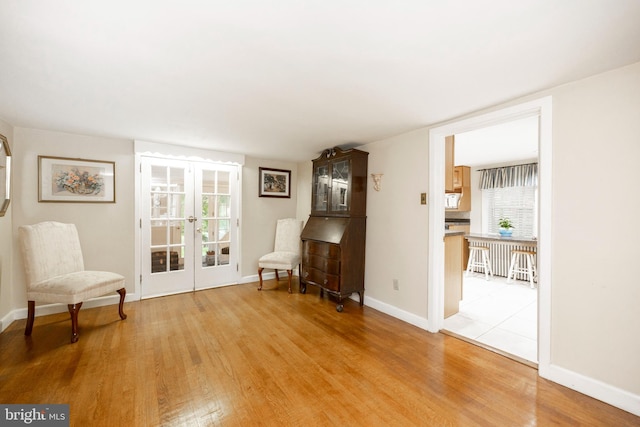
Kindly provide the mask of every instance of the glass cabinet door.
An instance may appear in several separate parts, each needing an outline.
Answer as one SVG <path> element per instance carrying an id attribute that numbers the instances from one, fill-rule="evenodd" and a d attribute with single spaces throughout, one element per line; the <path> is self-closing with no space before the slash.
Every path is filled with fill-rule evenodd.
<path id="1" fill-rule="evenodd" d="M 328 208 L 328 195 L 330 182 L 329 181 L 329 167 L 328 162 L 315 167 L 313 172 L 312 207 L 312 211 L 327 212 Z"/>
<path id="2" fill-rule="evenodd" d="M 331 184 L 331 203 L 330 210 L 333 212 L 349 212 L 349 184 L 350 162 L 347 158 L 347 160 L 336 161 L 332 163 Z"/>

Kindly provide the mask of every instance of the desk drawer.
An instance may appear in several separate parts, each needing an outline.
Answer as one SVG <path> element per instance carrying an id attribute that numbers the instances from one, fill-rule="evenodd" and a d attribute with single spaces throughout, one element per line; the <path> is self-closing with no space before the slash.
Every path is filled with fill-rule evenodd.
<path id="1" fill-rule="evenodd" d="M 303 243 L 304 245 L 303 252 L 306 253 L 328 258 L 336 259 L 340 259 L 340 247 L 337 245 L 325 242 L 311 241 L 304 241 Z"/>
<path id="2" fill-rule="evenodd" d="M 327 258 L 320 256 L 310 254 L 306 255 L 303 264 L 315 269 L 323 271 L 327 273 L 331 274 L 340 275 L 340 262 L 339 260 Z"/>
<path id="3" fill-rule="evenodd" d="M 305 281 L 322 287 L 336 292 L 340 292 L 340 276 L 332 274 L 328 274 L 323 271 L 305 266 L 302 273 L 303 277 Z"/>

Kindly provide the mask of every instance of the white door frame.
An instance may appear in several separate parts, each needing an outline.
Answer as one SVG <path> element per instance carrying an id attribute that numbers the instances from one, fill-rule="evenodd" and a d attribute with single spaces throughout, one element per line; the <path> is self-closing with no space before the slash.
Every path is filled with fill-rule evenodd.
<path id="1" fill-rule="evenodd" d="M 143 156 L 165 157 L 190 161 L 197 161 L 214 162 L 234 164 L 238 166 L 238 213 L 237 217 L 240 225 L 237 236 L 238 272 L 242 269 L 241 262 L 242 244 L 241 228 L 242 222 L 241 214 L 242 210 L 242 168 L 245 162 L 245 156 L 241 154 L 214 151 L 169 144 L 158 143 L 139 140 L 134 140 L 135 165 L 134 184 L 135 188 L 134 217 L 134 230 L 135 249 L 134 253 L 135 269 L 135 290 L 133 295 L 127 295 L 129 300 L 141 300 L 141 286 L 142 276 L 141 249 L 142 236 L 140 224 L 141 218 L 141 160 Z"/>
<path id="2" fill-rule="evenodd" d="M 443 328 L 444 320 L 444 188 L 445 145 L 444 140 L 446 136 L 469 131 L 531 116 L 539 116 L 539 229 L 537 258 L 538 266 L 538 368 L 540 376 L 546 376 L 550 366 L 551 302 L 551 246 L 552 226 L 551 222 L 552 180 L 552 100 L 550 96 L 429 129 L 429 235 L 428 308 L 427 329 L 431 332 L 438 332 Z"/>

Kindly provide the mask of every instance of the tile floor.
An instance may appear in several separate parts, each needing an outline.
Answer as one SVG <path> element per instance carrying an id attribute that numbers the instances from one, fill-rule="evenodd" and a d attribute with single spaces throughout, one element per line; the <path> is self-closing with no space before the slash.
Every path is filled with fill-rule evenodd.
<path id="1" fill-rule="evenodd" d="M 444 320 L 444 329 L 454 333 L 537 364 L 537 289 L 531 289 L 528 282 L 517 280 L 507 284 L 506 278 L 493 276 L 489 281 L 484 280 L 484 275 L 476 273 L 469 276 L 465 274 L 463 281 L 463 299 L 460 303 L 460 309 L 458 313 Z"/>

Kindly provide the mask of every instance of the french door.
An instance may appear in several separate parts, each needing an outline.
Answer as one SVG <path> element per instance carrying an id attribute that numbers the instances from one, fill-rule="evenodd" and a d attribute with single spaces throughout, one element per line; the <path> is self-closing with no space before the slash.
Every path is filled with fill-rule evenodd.
<path id="1" fill-rule="evenodd" d="M 145 298 L 189 291 L 237 283 L 238 279 L 237 255 L 238 167 L 233 165 L 142 157 L 141 164 L 142 205 L 141 210 L 141 251 L 142 272 L 141 297 Z"/>

